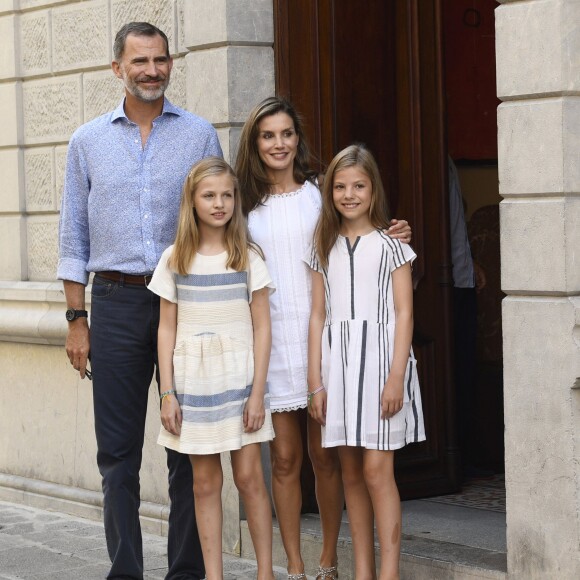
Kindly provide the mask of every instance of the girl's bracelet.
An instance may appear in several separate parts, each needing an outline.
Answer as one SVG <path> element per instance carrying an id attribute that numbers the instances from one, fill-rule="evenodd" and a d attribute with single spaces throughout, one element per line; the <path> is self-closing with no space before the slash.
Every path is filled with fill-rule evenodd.
<path id="1" fill-rule="evenodd" d="M 313 390 L 308 392 L 307 397 L 308 402 L 308 406 L 311 406 L 312 400 L 315 395 L 324 390 L 326 390 L 324 386 L 322 385 Z"/>
<path id="2" fill-rule="evenodd" d="M 173 389 L 169 390 L 168 390 L 160 394 L 160 401 L 163 402 L 163 400 L 167 397 L 171 395 L 175 395 L 174 396 L 178 393 Z"/>

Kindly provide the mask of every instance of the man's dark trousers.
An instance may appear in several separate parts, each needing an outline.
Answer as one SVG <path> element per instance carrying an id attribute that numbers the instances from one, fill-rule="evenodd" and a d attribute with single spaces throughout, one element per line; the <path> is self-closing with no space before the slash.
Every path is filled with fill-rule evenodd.
<path id="1" fill-rule="evenodd" d="M 157 333 L 159 321 L 159 298 L 144 286 L 106 280 L 96 274 L 92 286 L 90 335 L 95 427 L 98 448 L 97 461 L 103 480 L 104 504 L 104 520 L 108 550 L 112 565 L 108 579 L 143 579 L 142 539 L 138 513 L 140 502 L 139 472 L 141 464 L 149 386 L 157 363 Z M 169 567 L 167 580 L 190 580 L 205 578 L 203 560 L 195 518 L 192 469 L 188 456 L 167 449 L 171 507 L 169 519 L 168 555 Z"/>

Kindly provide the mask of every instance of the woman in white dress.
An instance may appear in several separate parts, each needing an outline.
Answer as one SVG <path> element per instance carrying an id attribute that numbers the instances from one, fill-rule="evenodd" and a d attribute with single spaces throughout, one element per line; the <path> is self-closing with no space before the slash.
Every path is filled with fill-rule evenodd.
<path id="1" fill-rule="evenodd" d="M 288 562 L 287 567 L 289 580 L 305 580 L 304 565 L 300 551 L 300 517 L 302 502 L 300 479 L 302 448 L 300 421 L 308 402 L 307 371 L 308 329 L 311 301 L 311 275 L 303 258 L 311 244 L 321 207 L 321 198 L 316 173 L 309 166 L 310 157 L 301 119 L 292 105 L 284 99 L 273 97 L 263 101 L 252 110 L 242 130 L 236 164 L 236 171 L 240 184 L 243 205 L 252 238 L 263 250 L 268 268 L 277 290 L 271 297 L 272 345 L 268 379 L 273 424 L 276 437 L 270 444 L 273 501 Z M 316 479 L 316 495 L 322 524 L 323 544 L 316 580 L 337 579 L 337 556 L 336 549 L 344 501 L 339 459 L 336 450 L 321 448 L 321 426 L 308 416 L 308 448 Z M 394 220 L 390 235 L 410 241 L 410 229 L 405 221 Z"/>

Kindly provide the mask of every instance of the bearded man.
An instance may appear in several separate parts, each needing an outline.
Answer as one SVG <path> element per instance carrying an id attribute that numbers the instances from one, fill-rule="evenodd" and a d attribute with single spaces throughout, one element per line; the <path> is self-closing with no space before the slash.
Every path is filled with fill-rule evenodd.
<path id="1" fill-rule="evenodd" d="M 193 164 L 208 156 L 223 156 L 215 129 L 205 120 L 173 105 L 164 97 L 173 64 L 166 35 L 150 23 L 134 22 L 124 25 L 115 37 L 113 73 L 124 82 L 125 96 L 116 109 L 81 126 L 70 139 L 60 220 L 58 278 L 63 280 L 67 306 L 68 333 L 65 347 L 69 360 L 82 379 L 92 374 L 97 457 L 104 495 L 104 522 L 111 567 L 108 579 L 143 579 L 142 541 L 139 519 L 140 491 L 139 481 L 149 385 L 157 365 L 157 330 L 159 319 L 159 297 L 148 290 L 147 284 L 163 252 L 174 240 L 183 181 Z M 167 449 L 170 503 L 167 580 L 202 579 L 205 575 L 194 510 L 192 469 L 188 457 Z M 91 272 L 95 273 L 92 284 L 90 328 L 85 307 L 85 289 Z M 86 371 L 90 353 L 91 371 Z"/>

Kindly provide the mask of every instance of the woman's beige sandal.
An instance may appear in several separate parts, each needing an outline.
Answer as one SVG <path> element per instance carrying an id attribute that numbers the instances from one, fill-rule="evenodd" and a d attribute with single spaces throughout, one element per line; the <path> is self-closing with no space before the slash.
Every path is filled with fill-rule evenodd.
<path id="1" fill-rule="evenodd" d="M 289 574 L 288 576 L 288 580 L 307 580 L 305 573 L 300 573 L 296 574 Z"/>
<path id="2" fill-rule="evenodd" d="M 317 580 L 338 580 L 338 572 L 336 566 L 326 567 L 319 566 L 315 578 Z"/>

